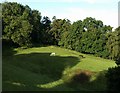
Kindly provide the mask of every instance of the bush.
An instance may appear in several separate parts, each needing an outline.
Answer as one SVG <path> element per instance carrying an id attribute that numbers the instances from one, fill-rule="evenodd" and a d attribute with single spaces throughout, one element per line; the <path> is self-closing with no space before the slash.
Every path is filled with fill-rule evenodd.
<path id="1" fill-rule="evenodd" d="M 116 60 L 116 64 L 119 65 L 120 65 L 120 57 Z"/>
<path id="2" fill-rule="evenodd" d="M 120 86 L 119 88 L 120 84 L 120 66 L 118 66 L 114 68 L 109 68 L 107 74 L 106 72 L 107 84 L 108 91 L 120 91 Z"/>

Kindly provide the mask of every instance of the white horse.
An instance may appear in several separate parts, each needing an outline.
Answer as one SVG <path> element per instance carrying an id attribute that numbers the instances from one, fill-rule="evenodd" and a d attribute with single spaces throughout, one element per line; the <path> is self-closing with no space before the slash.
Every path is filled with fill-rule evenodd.
<path id="1" fill-rule="evenodd" d="M 55 56 L 55 53 L 54 52 L 49 55 L 51 56 Z"/>

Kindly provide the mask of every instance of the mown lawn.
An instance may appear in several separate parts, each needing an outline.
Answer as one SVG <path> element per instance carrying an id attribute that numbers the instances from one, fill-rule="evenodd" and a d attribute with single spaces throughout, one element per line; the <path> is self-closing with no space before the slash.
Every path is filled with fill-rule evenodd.
<path id="1" fill-rule="evenodd" d="M 104 59 L 90 55 L 88 55 L 80 53 L 70 50 L 53 46 L 49 46 L 45 47 L 37 47 L 25 49 L 18 48 L 10 49 L 4 49 L 3 52 L 3 91 L 14 91 L 12 90 L 21 91 L 55 91 L 53 90 L 62 91 L 60 90 L 69 91 L 102 91 L 106 90 L 106 80 L 104 75 L 108 68 L 116 66 L 115 62 L 111 60 Z M 79 80 L 72 80 L 74 75 L 81 71 L 88 71 L 88 73 L 92 73 L 90 78 L 88 79 L 86 74 L 85 73 L 87 80 L 83 83 Z M 50 52 L 51 53 L 54 52 L 57 54 L 54 56 L 50 56 Z"/>

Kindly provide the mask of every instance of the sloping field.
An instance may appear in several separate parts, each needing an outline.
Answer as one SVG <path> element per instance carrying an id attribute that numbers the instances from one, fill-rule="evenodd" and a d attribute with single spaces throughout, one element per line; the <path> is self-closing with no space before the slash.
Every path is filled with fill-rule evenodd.
<path id="1" fill-rule="evenodd" d="M 7 90 L 26 91 L 36 91 L 48 90 L 50 91 L 55 90 L 62 91 L 60 90 L 69 91 L 87 91 L 106 90 L 106 82 L 104 74 L 109 67 L 113 67 L 116 66 L 115 62 L 111 60 L 104 59 L 90 55 L 88 55 L 80 53 L 70 50 L 53 46 L 49 46 L 47 47 L 36 47 L 32 48 L 24 49 L 19 48 L 11 50 L 7 50 L 3 51 L 3 91 Z M 86 81 L 85 82 L 81 82 L 81 78 L 79 78 L 82 72 L 84 73 L 84 77 L 82 77 L 82 81 Z M 55 56 L 50 56 L 51 52 L 55 52 Z M 74 77 L 78 77 L 75 80 Z M 75 76 L 78 75 L 79 73 L 79 76 Z"/>

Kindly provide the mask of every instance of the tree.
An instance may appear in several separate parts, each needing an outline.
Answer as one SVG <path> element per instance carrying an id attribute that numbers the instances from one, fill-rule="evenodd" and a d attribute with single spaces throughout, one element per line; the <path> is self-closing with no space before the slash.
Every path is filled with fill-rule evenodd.
<path id="1" fill-rule="evenodd" d="M 24 6 L 21 5 L 16 3 L 10 3 L 10 2 L 8 3 L 6 2 L 2 4 L 2 10 L 3 14 L 2 12 L 3 26 L 3 39 L 9 40 L 10 41 L 14 41 L 12 42 L 16 43 L 21 46 L 29 46 L 31 43 L 30 38 L 30 34 L 32 31 L 32 26 L 28 20 L 27 17 L 28 19 L 28 13 L 25 12 L 24 10 L 25 10 Z"/>
<path id="2" fill-rule="evenodd" d="M 109 50 L 110 55 L 109 58 L 116 60 L 117 63 L 120 64 L 120 27 L 119 27 L 115 29 L 115 31 L 108 34 L 108 38 L 107 47 Z"/>
<path id="3" fill-rule="evenodd" d="M 80 38 L 81 40 L 83 30 L 82 25 L 82 21 L 80 20 L 76 22 L 75 22 L 69 27 L 69 31 L 67 37 L 64 38 L 66 38 L 64 42 L 65 42 L 64 45 L 65 46 L 70 49 L 76 50 L 79 51 L 78 47 L 80 44 Z"/>
<path id="4" fill-rule="evenodd" d="M 37 43 L 40 44 L 42 43 L 41 39 L 42 35 L 41 33 L 42 31 L 42 25 L 40 21 L 41 19 L 41 13 L 40 12 L 36 10 L 32 10 L 30 13 L 30 23 L 32 24 L 33 28 L 31 35 L 32 43 L 35 44 Z"/>
<path id="5" fill-rule="evenodd" d="M 66 19 L 61 20 L 63 19 L 54 19 L 51 25 L 50 33 L 54 38 L 54 42 L 55 40 L 54 44 L 57 45 L 58 45 L 58 44 L 61 39 L 63 33 L 67 30 L 68 30 L 69 24 L 70 26 L 70 21 Z M 60 45 L 61 45 L 61 44 L 60 43 Z"/>
<path id="6" fill-rule="evenodd" d="M 41 15 L 39 11 L 35 10 L 31 10 L 31 9 L 28 5 L 24 6 L 20 4 L 12 2 L 4 2 L 6 3 L 2 3 L 2 9 L 3 13 L 2 16 L 3 22 L 2 20 L 3 26 L 2 30 L 3 32 L 3 39 L 14 42 L 15 43 L 19 45 L 20 46 L 24 46 L 29 47 L 33 44 L 42 42 L 40 41 L 41 37 L 41 24 L 40 19 L 41 21 Z"/>
<path id="7" fill-rule="evenodd" d="M 48 18 L 50 17 L 44 16 L 41 22 L 42 28 L 41 34 L 41 38 L 42 44 L 46 44 L 46 45 L 50 44 L 54 44 L 53 36 L 50 34 L 51 24 L 51 20 Z"/>
<path id="8" fill-rule="evenodd" d="M 68 45 L 67 44 L 67 40 L 71 27 L 71 25 L 70 20 L 66 19 L 63 19 L 64 22 L 62 26 L 62 32 L 60 37 L 61 37 L 58 43 L 59 46 L 67 47 Z"/>

